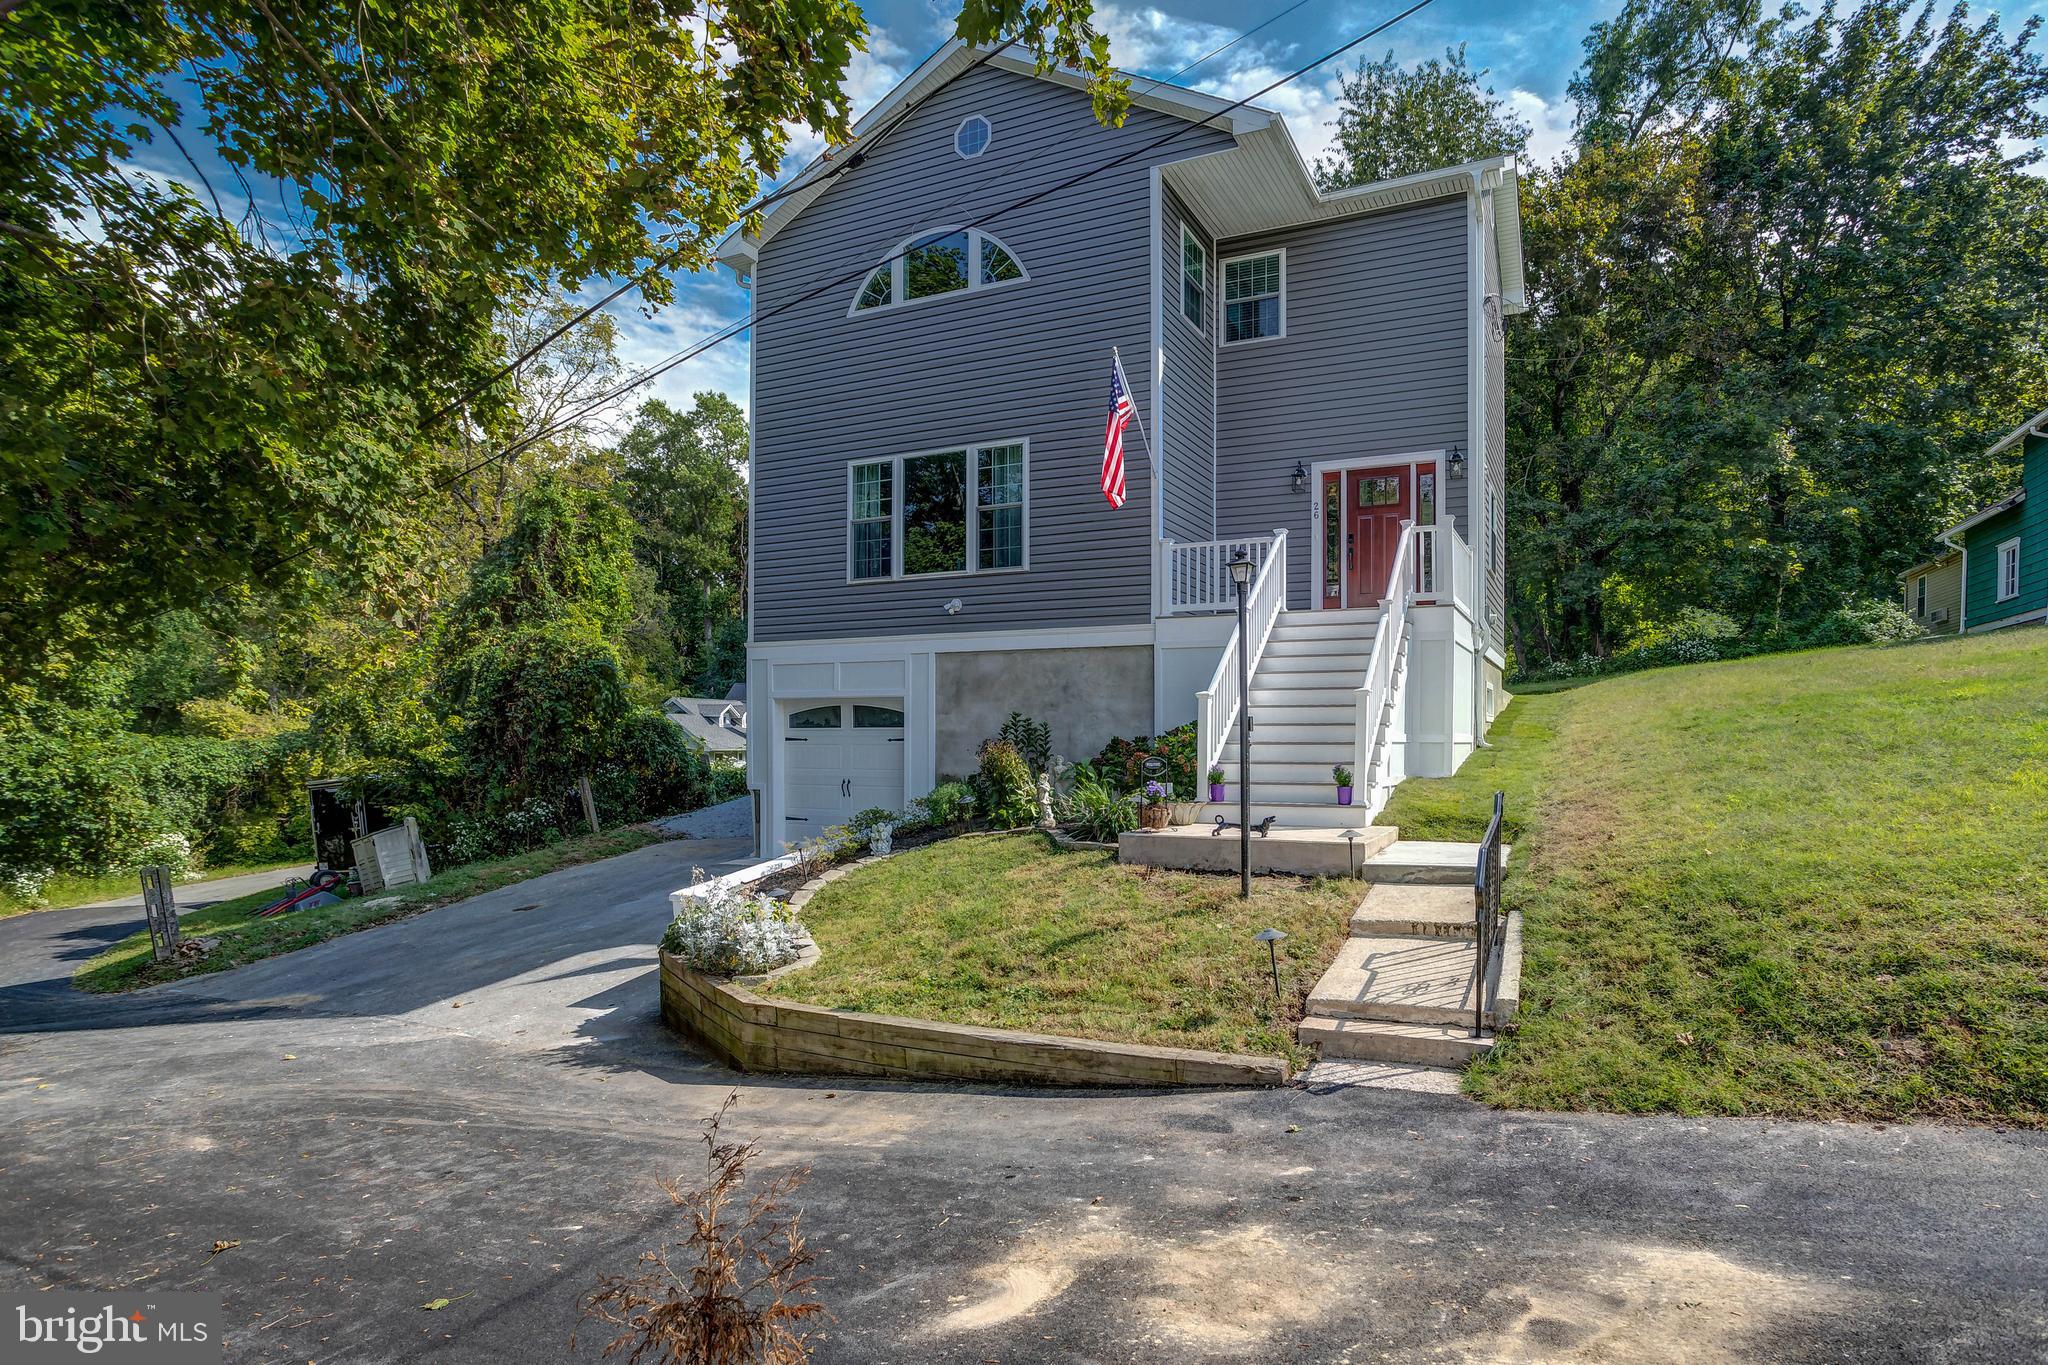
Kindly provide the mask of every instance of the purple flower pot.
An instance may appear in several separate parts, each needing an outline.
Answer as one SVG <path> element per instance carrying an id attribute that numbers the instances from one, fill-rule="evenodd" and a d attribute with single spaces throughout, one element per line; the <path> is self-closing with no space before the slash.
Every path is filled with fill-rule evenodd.
<path id="1" fill-rule="evenodd" d="M 1226 800 L 1225 784 L 1219 783 L 1209 783 L 1209 800 L 1213 803 L 1222 803 Z"/>
<path id="2" fill-rule="evenodd" d="M 1339 805 L 1348 806 L 1352 804 L 1353 798 L 1353 789 L 1349 786 L 1339 786 L 1337 790 L 1337 801 Z"/>

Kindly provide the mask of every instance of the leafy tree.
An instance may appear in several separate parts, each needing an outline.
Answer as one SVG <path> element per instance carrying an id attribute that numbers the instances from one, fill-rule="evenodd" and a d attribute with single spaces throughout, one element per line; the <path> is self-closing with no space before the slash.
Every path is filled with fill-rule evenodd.
<path id="1" fill-rule="evenodd" d="M 0 597 L 0 677 L 28 677 L 58 650 L 99 651 L 154 614 L 250 592 L 309 586 L 321 569 L 356 577 L 392 537 L 456 434 L 446 417 L 460 406 L 487 429 L 508 400 L 499 388 L 468 397 L 499 368 L 493 326 L 504 301 L 632 278 L 653 306 L 670 299 L 669 272 L 695 270 L 781 160 L 795 125 L 844 140 L 849 116 L 841 80 L 866 31 L 854 0 L 664 0 L 607 9 L 573 1 L 414 0 L 406 4 L 40 1 L 0 5 Z M 1090 70 L 1100 113 L 1114 120 L 1127 100 L 1085 0 L 969 0 L 958 26 L 970 40 L 1016 36 L 1041 57 Z M 197 188 L 138 172 L 137 148 L 160 141 L 176 150 Z M 217 151 L 234 179 L 225 201 L 186 139 Z M 265 219 L 273 181 L 288 225 Z"/>
<path id="2" fill-rule="evenodd" d="M 666 599 L 669 637 L 678 668 L 677 685 L 706 689 L 730 668 L 717 658 L 719 634 L 728 622 L 740 621 L 743 650 L 747 554 L 747 421 L 745 413 L 722 393 L 702 392 L 684 412 L 656 399 L 643 405 L 617 447 L 620 495 L 636 526 L 635 553 L 653 572 L 655 589 Z"/>
<path id="3" fill-rule="evenodd" d="M 1510 351 L 1512 617 L 1523 664 L 1596 653 L 1691 604 L 1727 613 L 1757 637 L 1791 639 L 1847 604 L 1882 595 L 1938 529 L 1999 480 L 1979 455 L 1993 437 L 2048 398 L 2040 299 L 2048 282 L 2048 187 L 2026 171 L 2038 154 L 2008 152 L 2048 133 L 2048 80 L 2029 23 L 2016 35 L 1880 0 L 1853 11 L 1760 20 L 1752 7 L 1637 1 L 1589 37 L 1575 158 L 1530 180 L 1524 219 L 1531 311 L 1513 324 Z"/>
<path id="4" fill-rule="evenodd" d="M 1315 177 L 1325 190 L 1373 182 L 1506 153 L 1518 153 L 1526 146 L 1530 130 L 1483 81 L 1486 72 L 1468 67 L 1463 44 L 1410 69 L 1399 64 L 1391 53 L 1379 61 L 1362 60 L 1350 75 L 1341 77 L 1335 143 L 1330 160 L 1318 160 Z"/>

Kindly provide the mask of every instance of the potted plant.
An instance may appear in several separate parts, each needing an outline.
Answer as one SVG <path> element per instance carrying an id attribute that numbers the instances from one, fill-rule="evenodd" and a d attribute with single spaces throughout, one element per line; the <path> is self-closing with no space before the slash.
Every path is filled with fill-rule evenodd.
<path id="1" fill-rule="evenodd" d="M 1166 828 L 1170 820 L 1170 806 L 1171 788 L 1164 783 L 1156 780 L 1150 780 L 1144 785 L 1141 812 L 1141 824 L 1144 829 L 1157 830 Z"/>
<path id="2" fill-rule="evenodd" d="M 1337 803 L 1344 806 L 1351 806 L 1353 799 L 1353 775 L 1351 770 L 1343 764 L 1333 765 L 1332 773 L 1337 790 Z"/>
<path id="3" fill-rule="evenodd" d="M 1226 800 L 1224 768 L 1218 765 L 1211 767 L 1208 773 L 1209 801 L 1213 803 L 1221 803 Z"/>

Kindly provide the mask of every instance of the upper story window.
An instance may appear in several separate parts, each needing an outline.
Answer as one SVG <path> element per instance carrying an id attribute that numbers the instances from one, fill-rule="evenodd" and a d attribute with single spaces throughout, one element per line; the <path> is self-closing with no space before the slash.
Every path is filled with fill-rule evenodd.
<path id="1" fill-rule="evenodd" d="M 951 293 L 991 287 L 1028 278 L 1018 258 L 997 239 L 977 229 L 951 229 L 919 235 L 898 246 L 865 280 L 849 312 L 856 313 L 943 296 Z"/>
<path id="2" fill-rule="evenodd" d="M 1285 310 L 1284 294 L 1285 258 L 1284 249 L 1232 258 L 1222 263 L 1224 318 L 1224 345 L 1284 336 Z"/>
<path id="3" fill-rule="evenodd" d="M 1996 552 L 1996 600 L 2002 602 L 2018 596 L 2020 589 L 2020 562 L 2021 540 L 2016 537 L 1998 545 Z"/>
<path id="4" fill-rule="evenodd" d="M 992 139 L 992 129 L 988 119 L 976 113 L 964 119 L 955 131 L 955 151 L 962 159 L 972 159 L 980 156 L 986 151 Z"/>
<path id="5" fill-rule="evenodd" d="M 1199 330 L 1204 322 L 1207 267 L 1207 250 L 1187 226 L 1183 224 L 1182 237 L 1182 306 L 1184 318 Z"/>
<path id="6" fill-rule="evenodd" d="M 1925 616 L 1926 612 L 1927 586 L 1927 575 L 1919 575 L 1916 581 L 1916 599 L 1914 611 L 1915 616 Z"/>
<path id="7" fill-rule="evenodd" d="M 848 576 L 854 581 L 1021 569 L 1026 567 L 1026 444 L 1022 441 L 855 462 L 849 466 Z"/>

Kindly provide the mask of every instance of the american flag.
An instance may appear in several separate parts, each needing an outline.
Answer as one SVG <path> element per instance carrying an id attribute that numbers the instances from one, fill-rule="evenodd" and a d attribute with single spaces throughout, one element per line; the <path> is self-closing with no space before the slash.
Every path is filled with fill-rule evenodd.
<path id="1" fill-rule="evenodd" d="M 1126 501 L 1127 491 L 1123 454 L 1124 433 L 1135 412 L 1121 368 L 1120 359 L 1113 357 L 1110 385 L 1110 399 L 1101 472 L 1101 490 L 1112 508 L 1120 509 Z"/>

